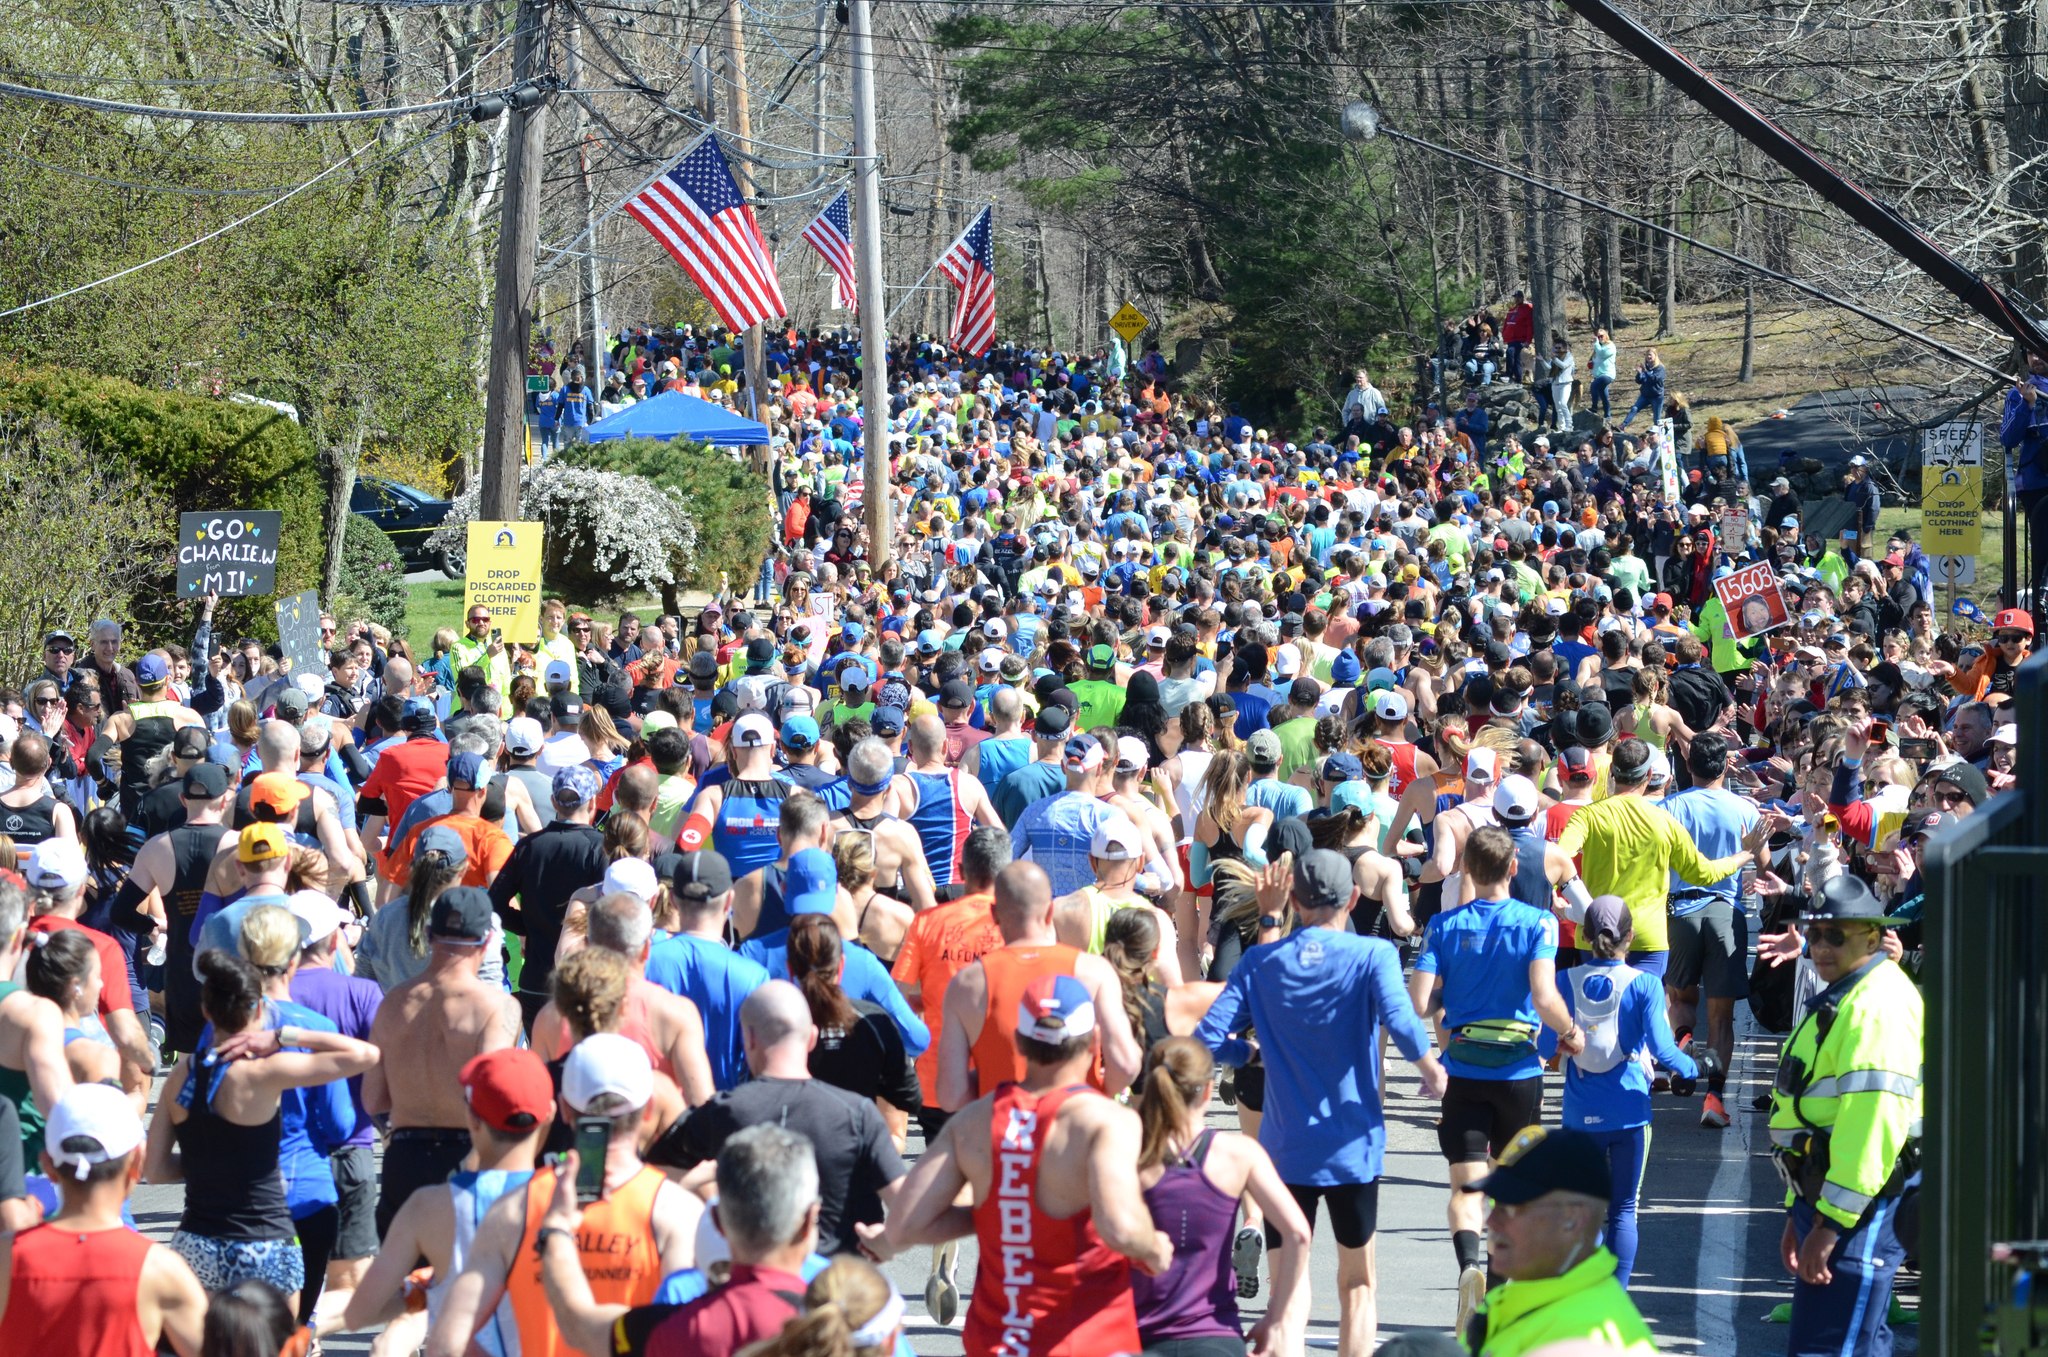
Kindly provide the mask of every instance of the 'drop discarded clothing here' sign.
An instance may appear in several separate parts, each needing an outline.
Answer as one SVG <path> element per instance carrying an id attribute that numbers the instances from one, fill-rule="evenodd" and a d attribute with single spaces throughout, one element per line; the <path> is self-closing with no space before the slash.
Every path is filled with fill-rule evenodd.
<path id="1" fill-rule="evenodd" d="M 1790 620 L 1790 614 L 1776 573 L 1768 562 L 1759 562 L 1734 571 L 1714 581 L 1714 589 L 1726 612 L 1729 626 L 1737 640 L 1746 640 L 1786 625 Z"/>
<path id="2" fill-rule="evenodd" d="M 1983 426 L 1973 421 L 1957 420 L 1926 431 L 1923 437 L 1922 506 L 1923 515 L 1922 548 L 1930 555 L 1974 556 L 1981 550 L 1983 493 Z"/>
<path id="3" fill-rule="evenodd" d="M 282 516 L 278 511 L 181 512 L 179 521 L 176 589 L 180 598 L 195 598 L 211 593 L 226 597 L 269 595 L 275 591 Z"/>
<path id="4" fill-rule="evenodd" d="M 538 639 L 538 619 L 542 585 L 543 525 L 537 522 L 475 521 L 467 526 L 464 590 L 464 617 L 480 605 L 492 614 L 492 624 L 508 643 L 530 644 Z"/>

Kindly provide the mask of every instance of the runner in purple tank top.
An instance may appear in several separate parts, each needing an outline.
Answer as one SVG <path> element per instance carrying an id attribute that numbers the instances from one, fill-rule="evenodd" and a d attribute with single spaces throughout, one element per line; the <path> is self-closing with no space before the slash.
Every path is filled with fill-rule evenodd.
<path id="1" fill-rule="evenodd" d="M 1309 1223 L 1260 1144 L 1247 1136 L 1205 1128 L 1204 1118 L 1214 1087 L 1214 1062 L 1206 1047 L 1189 1037 L 1166 1037 L 1151 1048 L 1139 1087 L 1143 1141 L 1139 1163 L 1145 1198 L 1156 1228 L 1173 1240 L 1172 1266 L 1158 1276 L 1131 1276 L 1140 1333 L 1148 1357 L 1243 1357 L 1246 1339 L 1237 1307 L 1237 1281 L 1231 1257 L 1239 1200 L 1248 1191 L 1280 1238 L 1273 1252 L 1273 1301 L 1250 1335 L 1255 1351 L 1286 1351 L 1301 1341 L 1310 1301 L 1305 1262 L 1311 1237 Z"/>

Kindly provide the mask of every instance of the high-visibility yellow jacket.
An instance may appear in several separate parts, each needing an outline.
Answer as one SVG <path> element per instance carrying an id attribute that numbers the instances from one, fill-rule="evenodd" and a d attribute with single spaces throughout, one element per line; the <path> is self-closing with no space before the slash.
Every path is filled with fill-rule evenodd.
<path id="1" fill-rule="evenodd" d="M 1653 1357 L 1657 1350 L 1649 1331 L 1629 1295 L 1616 1278 L 1617 1257 L 1601 1247 L 1585 1260 L 1556 1278 L 1507 1282 L 1491 1291 L 1474 1316 L 1473 1333 L 1484 1323 L 1483 1340 L 1467 1343 L 1477 1357 L 1517 1357 L 1552 1345 L 1576 1340 L 1590 1342 L 1625 1357 Z"/>
<path id="2" fill-rule="evenodd" d="M 1796 1097 L 1777 1090 L 1769 1123 L 1773 1144 L 1790 1148 L 1809 1124 L 1827 1133 L 1829 1165 L 1815 1209 L 1841 1227 L 1853 1228 L 1890 1178 L 1907 1141 L 1920 1133 L 1924 1009 L 1920 991 L 1897 965 L 1880 955 L 1841 997 L 1824 1040 L 1818 1010 L 1829 992 L 1816 999 L 1781 1050 L 1781 1063 L 1797 1059 L 1808 1073 L 1805 1091 Z"/>

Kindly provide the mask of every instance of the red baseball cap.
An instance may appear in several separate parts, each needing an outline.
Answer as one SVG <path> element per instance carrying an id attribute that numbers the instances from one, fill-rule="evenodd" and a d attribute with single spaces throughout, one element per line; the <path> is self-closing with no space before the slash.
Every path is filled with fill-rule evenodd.
<path id="1" fill-rule="evenodd" d="M 543 1060 L 529 1048 L 502 1048 L 471 1058 L 458 1073 L 469 1109 L 488 1126 L 510 1135 L 528 1132 L 552 1117 L 556 1106 L 553 1085 Z"/>
<path id="2" fill-rule="evenodd" d="M 2018 630 L 2030 636 L 2034 635 L 2034 625 L 2032 617 L 2027 611 L 2020 609 L 2006 609 L 1998 612 L 1993 616 L 1992 626 L 1994 631 L 2005 630 Z"/>
<path id="3" fill-rule="evenodd" d="M 1591 780 L 1596 772 L 1591 754 L 1582 746 L 1573 745 L 1560 750 L 1558 764 L 1560 771 L 1566 780 L 1573 781 Z"/>

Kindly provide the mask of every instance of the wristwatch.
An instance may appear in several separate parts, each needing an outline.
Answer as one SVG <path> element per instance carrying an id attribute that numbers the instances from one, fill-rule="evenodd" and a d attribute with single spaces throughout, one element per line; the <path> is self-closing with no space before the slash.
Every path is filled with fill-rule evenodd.
<path id="1" fill-rule="evenodd" d="M 559 1236 L 574 1239 L 574 1233 L 568 1229 L 552 1226 L 543 1226 L 536 1233 L 533 1248 L 534 1256 L 538 1259 L 544 1259 L 548 1243 L 552 1237 Z"/>
<path id="2" fill-rule="evenodd" d="M 1262 914 L 1257 922 L 1262 929 L 1278 929 L 1284 926 L 1284 920 L 1280 915 Z"/>

